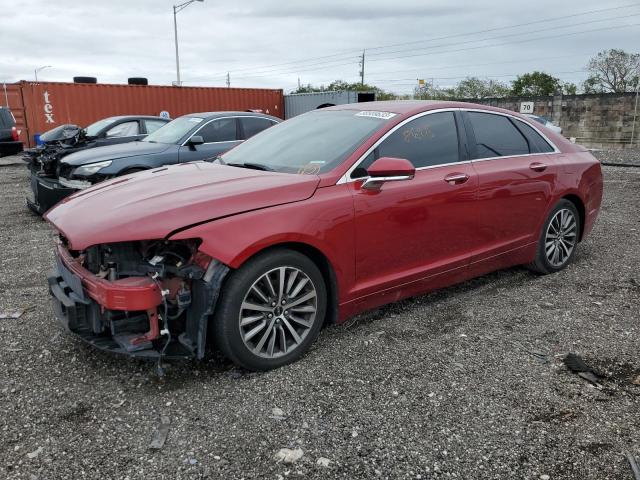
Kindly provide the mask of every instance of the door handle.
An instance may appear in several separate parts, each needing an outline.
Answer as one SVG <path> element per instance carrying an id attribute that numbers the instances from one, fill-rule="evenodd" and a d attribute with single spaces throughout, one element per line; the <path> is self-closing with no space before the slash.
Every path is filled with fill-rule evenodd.
<path id="1" fill-rule="evenodd" d="M 466 182 L 469 178 L 469 175 L 462 173 L 453 173 L 446 176 L 445 175 L 444 181 L 452 185 L 462 184 Z"/>
<path id="2" fill-rule="evenodd" d="M 530 164 L 529 168 L 534 171 L 538 172 L 542 172 L 547 169 L 547 165 L 539 162 L 535 162 Z"/>

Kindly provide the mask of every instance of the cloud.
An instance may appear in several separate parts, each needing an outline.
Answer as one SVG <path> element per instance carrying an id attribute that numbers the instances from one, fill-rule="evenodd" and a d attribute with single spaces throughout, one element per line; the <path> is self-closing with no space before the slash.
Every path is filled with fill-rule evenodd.
<path id="1" fill-rule="evenodd" d="M 207 0 L 190 5 L 178 14 L 181 73 L 188 85 L 225 85 L 226 72 L 231 72 L 232 86 L 294 89 L 297 83 L 327 84 L 336 79 L 355 81 L 359 79 L 359 57 L 363 49 L 367 49 L 365 77 L 383 88 L 402 93 L 411 92 L 417 78 L 433 78 L 436 84 L 451 84 L 463 75 L 492 76 L 508 82 L 509 75 L 534 70 L 545 70 L 567 81 L 580 81 L 585 75 L 577 71 L 599 50 L 613 47 L 637 51 L 638 27 L 616 28 L 582 35 L 553 38 L 555 34 L 589 28 L 640 23 L 640 17 L 607 21 L 590 26 L 570 28 L 571 23 L 640 12 L 640 6 L 553 22 L 534 23 L 538 20 L 611 7 L 596 0 L 569 0 L 560 4 L 553 0 L 541 0 L 531 3 L 496 0 L 490 1 L 400 0 L 393 2 L 354 0 L 301 1 L 297 0 L 245 0 L 241 3 L 221 0 Z M 74 75 L 90 75 L 105 83 L 123 83 L 131 76 L 147 76 L 152 84 L 169 84 L 176 78 L 172 5 L 179 0 L 84 0 L 21 0 L 19 8 L 5 10 L 0 18 L 3 54 L 0 58 L 0 81 L 32 80 L 34 68 L 44 65 L 54 66 L 39 73 L 40 80 L 70 81 Z M 483 38 L 508 33 L 519 33 L 512 40 L 543 37 L 531 42 L 482 42 Z M 469 35 L 471 31 L 501 29 L 490 33 Z M 375 47 L 415 42 L 383 50 Z M 501 28 L 516 24 L 521 26 L 509 29 Z M 535 33 L 547 27 L 554 30 Z M 499 45 L 473 48 L 494 43 Z M 397 54 L 383 53 L 398 50 Z"/>

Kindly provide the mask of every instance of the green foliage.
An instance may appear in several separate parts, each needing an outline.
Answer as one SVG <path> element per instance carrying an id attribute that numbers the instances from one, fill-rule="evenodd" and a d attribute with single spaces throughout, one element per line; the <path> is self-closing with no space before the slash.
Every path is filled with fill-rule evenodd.
<path id="1" fill-rule="evenodd" d="M 621 93 L 634 90 L 638 84 L 640 75 L 640 54 L 628 53 L 620 49 L 612 49 L 599 52 L 596 56 L 591 59 L 587 65 L 590 75 L 588 79 L 583 83 L 583 87 L 586 93 L 597 93 L 610 92 Z"/>
<path id="2" fill-rule="evenodd" d="M 534 72 L 521 75 L 516 78 L 512 83 L 511 95 L 516 96 L 545 96 L 552 95 L 557 91 L 561 90 L 562 86 L 559 79 L 543 72 L 535 71 Z"/>
<path id="3" fill-rule="evenodd" d="M 459 82 L 456 88 L 452 89 L 455 97 L 462 99 L 477 99 L 503 97 L 507 96 L 510 92 L 509 87 L 503 83 L 495 80 L 489 79 L 484 80 L 476 77 L 468 77 Z"/>
<path id="4" fill-rule="evenodd" d="M 290 93 L 307 93 L 331 91 L 350 91 L 375 92 L 377 100 L 391 100 L 400 98 L 399 96 L 375 86 L 367 84 L 362 84 L 359 82 L 350 83 L 342 80 L 336 80 L 327 85 L 329 86 L 322 85 L 315 87 L 310 84 L 304 85 L 293 91 Z"/>
<path id="5" fill-rule="evenodd" d="M 563 93 L 567 95 L 576 95 L 577 93 L 577 85 L 571 82 L 565 82 L 562 86 Z"/>

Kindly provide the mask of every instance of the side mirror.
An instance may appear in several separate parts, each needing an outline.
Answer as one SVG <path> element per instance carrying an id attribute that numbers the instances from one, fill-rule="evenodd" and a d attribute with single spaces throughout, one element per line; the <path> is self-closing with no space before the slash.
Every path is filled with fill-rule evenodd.
<path id="1" fill-rule="evenodd" d="M 198 135 L 199 136 L 192 136 L 188 142 L 189 146 L 195 147 L 195 146 L 204 144 L 205 143 L 203 137 Z"/>
<path id="2" fill-rule="evenodd" d="M 372 163 L 367 172 L 369 176 L 360 187 L 367 190 L 380 190 L 384 182 L 409 180 L 413 179 L 415 175 L 415 168 L 412 163 L 408 160 L 400 158 L 386 157 L 381 157 Z"/>

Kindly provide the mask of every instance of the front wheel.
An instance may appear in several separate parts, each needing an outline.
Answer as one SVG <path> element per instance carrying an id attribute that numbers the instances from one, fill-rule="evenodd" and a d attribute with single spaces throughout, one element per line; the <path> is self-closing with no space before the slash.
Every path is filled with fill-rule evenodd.
<path id="1" fill-rule="evenodd" d="M 579 214 L 574 204 L 566 199 L 561 199 L 550 213 L 542 229 L 534 262 L 528 265 L 530 269 L 543 274 L 553 273 L 565 268 L 575 253 L 578 242 L 581 225 Z"/>
<path id="2" fill-rule="evenodd" d="M 324 321 L 327 299 L 326 288 L 322 275 L 316 265 L 307 257 L 295 251 L 282 249 L 266 252 L 250 260 L 227 279 L 213 319 L 214 325 L 215 342 L 224 355 L 240 366 L 252 370 L 268 370 L 293 362 L 305 353 L 316 338 Z"/>

